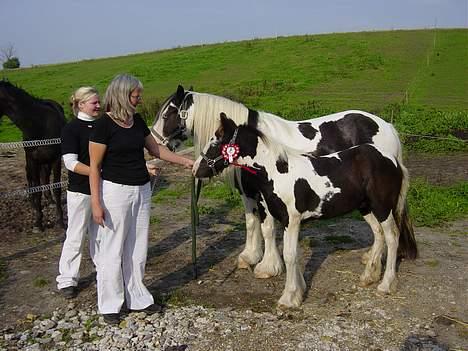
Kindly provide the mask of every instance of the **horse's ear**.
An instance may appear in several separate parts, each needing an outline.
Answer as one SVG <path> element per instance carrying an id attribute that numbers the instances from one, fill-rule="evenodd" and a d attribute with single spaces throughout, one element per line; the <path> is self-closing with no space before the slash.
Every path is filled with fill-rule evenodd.
<path id="1" fill-rule="evenodd" d="M 182 85 L 178 85 L 178 87 L 175 96 L 176 104 L 179 105 L 181 104 L 183 100 L 185 95 L 185 91 Z"/>
<path id="2" fill-rule="evenodd" d="M 193 91 L 194 88 L 193 85 L 191 85 L 188 90 L 189 91 Z"/>
<path id="3" fill-rule="evenodd" d="M 227 133 L 229 135 L 232 133 L 234 133 L 234 131 L 237 127 L 237 126 L 233 120 L 226 116 L 227 115 L 223 112 L 221 112 L 220 115 L 220 119 L 221 123 L 219 128 L 218 131 L 221 130 L 223 135 L 225 133 Z"/>

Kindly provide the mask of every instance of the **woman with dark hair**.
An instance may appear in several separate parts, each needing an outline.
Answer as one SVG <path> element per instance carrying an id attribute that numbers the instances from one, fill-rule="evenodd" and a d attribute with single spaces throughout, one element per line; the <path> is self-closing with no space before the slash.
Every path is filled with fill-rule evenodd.
<path id="1" fill-rule="evenodd" d="M 120 322 L 120 311 L 124 301 L 130 310 L 153 312 L 157 311 L 159 306 L 155 306 L 153 297 L 143 283 L 147 254 L 151 191 L 144 153 L 145 148 L 155 157 L 190 168 L 193 164 L 193 160 L 172 152 L 166 147 L 156 143 L 144 121 L 135 110 L 142 98 L 143 84 L 131 75 L 123 74 L 115 77 L 108 87 L 104 99 L 105 113 L 97 122 L 90 137 L 89 149 L 90 157 L 90 168 L 91 204 L 94 221 L 98 224 L 97 240 L 99 244 L 99 252 L 97 256 L 97 274 L 98 308 L 107 323 L 116 324 Z"/>

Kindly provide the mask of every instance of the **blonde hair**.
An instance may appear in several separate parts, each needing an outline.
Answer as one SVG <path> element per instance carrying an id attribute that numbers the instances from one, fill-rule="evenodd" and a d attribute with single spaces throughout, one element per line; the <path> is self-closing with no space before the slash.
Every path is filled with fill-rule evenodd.
<path id="1" fill-rule="evenodd" d="M 143 90 L 143 84 L 136 78 L 128 74 L 120 74 L 114 78 L 107 88 L 104 99 L 105 112 L 110 112 L 112 118 L 121 121 L 126 121 L 129 116 L 133 116 L 133 115 L 137 109 L 130 103 L 130 94 L 136 89 Z"/>
<path id="2" fill-rule="evenodd" d="M 91 98 L 96 95 L 99 96 L 99 94 L 96 88 L 89 86 L 84 86 L 79 88 L 71 95 L 70 100 L 70 105 L 72 109 L 75 116 L 77 116 L 79 111 L 80 111 L 79 107 L 79 103 L 88 101 Z"/>

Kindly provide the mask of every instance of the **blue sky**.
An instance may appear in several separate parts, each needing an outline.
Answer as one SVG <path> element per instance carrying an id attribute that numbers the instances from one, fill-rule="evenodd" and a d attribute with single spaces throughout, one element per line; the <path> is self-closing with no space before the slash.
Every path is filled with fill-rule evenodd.
<path id="1" fill-rule="evenodd" d="M 114 56 L 192 45 L 266 37 L 357 31 L 426 28 L 468 28 L 468 0 L 247 0 L 191 0 L 162 1 L 154 0 L 0 0 L 0 49 L 12 44 L 23 66 L 74 61 L 92 58 Z"/>

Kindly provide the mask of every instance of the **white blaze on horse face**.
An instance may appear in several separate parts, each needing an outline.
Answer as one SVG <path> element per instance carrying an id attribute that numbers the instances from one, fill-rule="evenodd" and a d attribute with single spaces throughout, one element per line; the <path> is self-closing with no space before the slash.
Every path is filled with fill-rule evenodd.
<path id="1" fill-rule="evenodd" d="M 151 129 L 151 134 L 158 144 L 166 145 L 168 143 L 168 139 L 164 138 L 163 137 L 163 133 L 164 119 L 161 117 L 157 119 L 157 120 Z"/>

